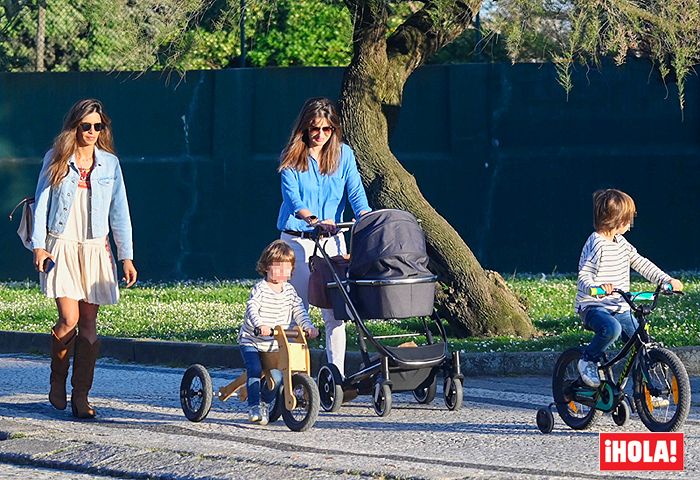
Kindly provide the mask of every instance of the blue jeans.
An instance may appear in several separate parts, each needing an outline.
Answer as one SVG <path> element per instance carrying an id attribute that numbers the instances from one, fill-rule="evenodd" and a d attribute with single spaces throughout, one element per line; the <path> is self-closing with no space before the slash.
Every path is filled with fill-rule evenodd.
<path id="1" fill-rule="evenodd" d="M 275 385 L 275 390 L 269 390 L 266 381 L 261 391 L 261 382 L 262 366 L 259 352 L 256 347 L 248 345 L 241 345 L 240 349 L 247 372 L 247 380 L 248 402 L 248 406 L 256 406 L 260 404 L 261 397 L 264 402 L 271 403 L 275 396 L 282 381 L 282 373 L 278 370 L 272 370 L 271 372 Z"/>
<path id="2" fill-rule="evenodd" d="M 603 354 L 607 348 L 611 345 L 622 335 L 623 341 L 626 341 L 631 337 L 638 327 L 638 323 L 630 311 L 614 313 L 607 309 L 602 307 L 588 307 L 580 313 L 585 327 L 594 332 L 594 336 L 591 342 L 586 348 L 582 358 L 587 361 L 595 362 L 600 361 Z"/>

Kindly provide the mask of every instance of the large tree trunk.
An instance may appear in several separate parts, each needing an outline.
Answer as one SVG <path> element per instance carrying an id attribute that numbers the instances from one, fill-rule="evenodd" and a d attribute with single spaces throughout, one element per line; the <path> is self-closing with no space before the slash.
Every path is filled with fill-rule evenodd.
<path id="1" fill-rule="evenodd" d="M 474 255 L 457 233 L 430 205 L 422 195 L 413 176 L 402 167 L 389 148 L 388 139 L 392 121 L 399 112 L 405 80 L 430 55 L 453 39 L 469 25 L 473 11 L 477 11 L 480 1 L 471 1 L 471 8 L 461 1 L 454 2 L 449 12 L 436 12 L 436 6 L 430 2 L 412 16 L 387 39 L 386 14 L 386 0 L 346 0 L 354 19 L 354 58 L 345 73 L 340 101 L 345 137 L 356 153 L 359 167 L 372 207 L 395 208 L 409 211 L 422 221 L 427 240 L 432 270 L 439 276 L 438 303 L 440 312 L 460 334 L 477 335 L 513 334 L 527 336 L 533 334 L 533 327 L 524 309 L 498 273 L 483 270 Z M 443 23 L 448 16 L 452 23 Z"/>

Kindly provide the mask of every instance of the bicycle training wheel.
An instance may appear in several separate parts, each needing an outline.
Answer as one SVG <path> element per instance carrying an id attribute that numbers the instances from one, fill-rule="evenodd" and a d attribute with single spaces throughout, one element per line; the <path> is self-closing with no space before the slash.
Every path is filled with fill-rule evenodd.
<path id="1" fill-rule="evenodd" d="M 641 368 L 636 369 L 634 380 L 635 395 L 634 400 L 640 419 L 651 432 L 671 432 L 680 430 L 688 416 L 690 405 L 691 389 L 686 369 L 678 357 L 671 351 L 660 348 L 655 348 L 648 351 L 647 362 L 649 378 L 645 378 L 644 374 Z"/>
<path id="2" fill-rule="evenodd" d="M 194 364 L 187 368 L 183 376 L 180 387 L 180 398 L 182 410 L 187 418 L 193 422 L 200 422 L 207 416 L 211 407 L 213 395 L 212 384 L 210 376 L 205 367 L 199 364 Z"/>
<path id="3" fill-rule="evenodd" d="M 590 388 L 582 384 L 577 365 L 582 355 L 581 349 L 575 348 L 563 352 L 558 359 L 555 366 L 552 382 L 552 391 L 557 410 L 563 421 L 571 428 L 577 430 L 583 430 L 591 428 L 603 413 L 590 406 L 581 403 L 574 400 L 574 393 L 576 388 Z"/>

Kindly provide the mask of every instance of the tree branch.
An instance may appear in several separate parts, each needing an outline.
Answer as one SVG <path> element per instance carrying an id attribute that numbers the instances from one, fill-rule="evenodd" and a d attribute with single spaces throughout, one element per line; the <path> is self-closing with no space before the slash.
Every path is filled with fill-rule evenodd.
<path id="1" fill-rule="evenodd" d="M 382 46 L 386 40 L 388 12 L 386 0 L 345 0 L 345 3 L 352 17 L 353 27 L 353 50 L 356 56 L 360 50 L 367 48 L 372 49 Z"/>
<path id="2" fill-rule="evenodd" d="M 457 0 L 453 1 L 433 0 L 426 1 L 423 7 L 405 20 L 387 40 L 387 53 L 392 62 L 403 64 L 407 75 L 423 64 L 428 58 L 462 33 L 471 23 L 473 17 L 480 7 L 482 0 Z"/>

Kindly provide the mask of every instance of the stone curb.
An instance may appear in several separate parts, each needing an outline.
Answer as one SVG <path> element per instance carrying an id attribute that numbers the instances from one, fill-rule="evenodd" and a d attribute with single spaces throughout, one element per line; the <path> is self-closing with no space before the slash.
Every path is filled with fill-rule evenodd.
<path id="1" fill-rule="evenodd" d="M 214 344 L 167 341 L 110 337 L 100 337 L 102 344 L 100 357 L 108 357 L 123 362 L 142 364 L 182 367 L 197 363 L 210 367 L 229 368 L 244 368 L 238 346 Z M 463 375 L 468 376 L 551 375 L 556 360 L 560 352 L 514 352 L 472 353 L 460 352 L 460 359 Z M 8 331 L 0 330 L 0 353 L 30 353 L 50 355 L 49 334 Z M 700 346 L 672 348 L 680 357 L 690 375 L 700 375 Z M 346 371 L 351 372 L 358 371 L 361 360 L 359 352 L 353 351 L 346 354 Z M 311 355 L 312 367 L 315 372 L 325 354 L 324 350 L 312 348 Z"/>

